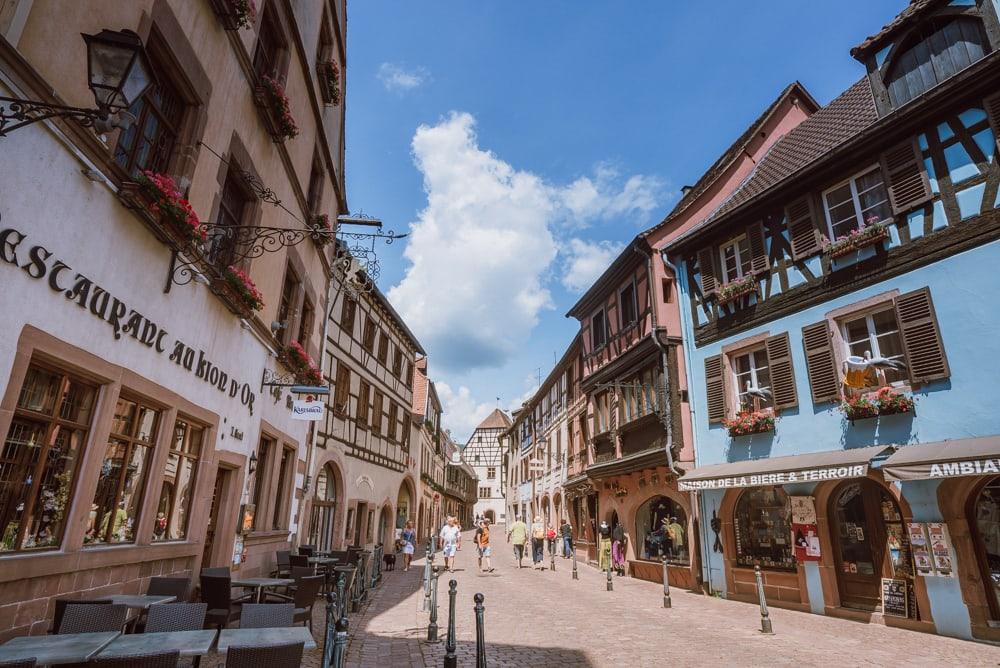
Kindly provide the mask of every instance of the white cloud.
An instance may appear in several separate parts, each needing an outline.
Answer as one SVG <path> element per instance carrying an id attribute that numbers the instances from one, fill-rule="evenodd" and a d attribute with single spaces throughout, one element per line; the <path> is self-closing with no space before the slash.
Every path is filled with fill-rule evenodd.
<path id="1" fill-rule="evenodd" d="M 408 70 L 397 64 L 385 62 L 380 65 L 377 76 L 387 91 L 402 93 L 417 88 L 431 79 L 429 73 L 424 67 L 418 67 Z"/>
<path id="2" fill-rule="evenodd" d="M 566 288 L 573 292 L 582 292 L 589 288 L 594 282 L 606 269 L 623 248 L 622 244 L 609 241 L 590 242 L 573 237 L 569 242 L 568 251 L 565 252 L 565 259 L 561 281 Z"/>
<path id="3" fill-rule="evenodd" d="M 665 182 L 657 176 L 635 175 L 628 178 L 623 186 L 619 186 L 619 171 L 611 165 L 604 163 L 596 166 L 593 177 L 585 176 L 579 178 L 561 191 L 561 203 L 567 209 L 571 223 L 584 227 L 594 220 L 625 216 L 633 216 L 643 222 L 662 205 Z"/>
<path id="4" fill-rule="evenodd" d="M 566 187 L 550 185 L 534 174 L 517 169 L 478 144 L 474 119 L 469 113 L 452 113 L 434 126 L 420 125 L 412 140 L 413 158 L 423 177 L 428 203 L 413 223 L 404 256 L 410 264 L 401 282 L 389 291 L 389 298 L 429 351 L 432 361 L 447 370 L 499 367 L 526 343 L 542 309 L 553 307 L 546 282 L 551 279 L 550 268 L 558 255 L 556 234 L 567 219 L 578 217 L 592 220 L 647 210 L 654 196 L 649 189 L 650 177 L 632 177 L 615 190 L 616 172 L 600 165 L 593 179 L 583 178 Z M 614 254 L 610 247 L 598 244 L 597 250 L 571 244 L 575 282 L 583 281 L 584 270 Z"/>
<path id="5" fill-rule="evenodd" d="M 490 404 L 477 402 L 468 387 L 461 385 L 454 391 L 449 384 L 441 381 L 435 381 L 435 387 L 441 401 L 444 414 L 442 421 L 445 428 L 451 430 L 453 438 L 459 445 L 464 446 L 475 429 L 492 411 L 494 407 Z"/>

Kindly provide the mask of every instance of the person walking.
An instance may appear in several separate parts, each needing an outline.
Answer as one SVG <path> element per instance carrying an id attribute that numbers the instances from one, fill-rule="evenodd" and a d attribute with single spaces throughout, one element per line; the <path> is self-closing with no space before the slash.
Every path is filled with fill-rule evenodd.
<path id="1" fill-rule="evenodd" d="M 524 521 L 518 516 L 507 532 L 507 541 L 513 544 L 514 554 L 518 564 L 518 569 L 522 568 L 522 564 L 528 533 L 528 528 Z"/>
<path id="2" fill-rule="evenodd" d="M 407 521 L 401 534 L 403 558 L 404 566 L 403 570 L 408 572 L 415 549 L 416 533 L 413 527 L 413 521 Z"/>
<path id="3" fill-rule="evenodd" d="M 483 554 L 480 545 L 480 537 L 484 530 L 482 520 L 476 520 L 476 530 L 474 536 L 474 543 L 477 547 L 477 564 L 480 570 L 482 570 L 482 564 Z"/>
<path id="4" fill-rule="evenodd" d="M 439 536 L 441 540 L 443 554 L 445 562 L 445 570 L 450 572 L 454 570 L 454 563 L 458 542 L 461 534 L 456 521 L 454 517 L 449 517 L 446 524 L 441 530 Z"/>
<path id="5" fill-rule="evenodd" d="M 531 537 L 532 551 L 533 569 L 544 569 L 543 561 L 544 555 L 545 528 L 540 516 L 535 516 L 531 528 Z"/>
<path id="6" fill-rule="evenodd" d="M 477 546 L 481 554 L 480 563 L 480 568 L 481 572 L 494 572 L 491 562 L 490 525 L 488 520 L 484 519 L 476 536 Z"/>
<path id="7" fill-rule="evenodd" d="M 557 533 L 553 525 L 549 524 L 546 529 L 546 539 L 548 546 L 549 555 L 551 556 L 555 554 L 556 550 L 556 541 Z"/>
<path id="8" fill-rule="evenodd" d="M 564 518 L 560 527 L 560 534 L 562 539 L 563 549 L 563 558 L 567 559 L 571 557 L 572 548 L 572 527 L 566 518 Z"/>

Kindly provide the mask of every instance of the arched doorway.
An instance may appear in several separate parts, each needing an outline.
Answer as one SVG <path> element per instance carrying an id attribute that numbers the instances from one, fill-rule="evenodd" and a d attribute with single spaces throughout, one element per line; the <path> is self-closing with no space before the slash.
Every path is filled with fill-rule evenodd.
<path id="1" fill-rule="evenodd" d="M 829 513 L 834 560 L 842 606 L 874 612 L 881 607 L 881 578 L 904 575 L 908 567 L 902 548 L 904 539 L 902 514 L 894 497 L 882 486 L 870 479 L 864 478 L 842 483 L 831 495 Z"/>
<path id="2" fill-rule="evenodd" d="M 315 545 L 319 551 L 331 551 L 334 546 L 334 529 L 337 506 L 337 488 L 336 475 L 332 465 L 328 464 L 321 469 L 316 481 L 315 494 L 312 508 L 310 526 L 310 544 Z"/>
<path id="3" fill-rule="evenodd" d="M 411 516 L 411 507 L 412 499 L 408 483 L 405 479 L 400 486 L 397 498 L 397 509 L 395 521 L 396 537 L 399 536 L 407 521 L 414 520 Z"/>
<path id="4" fill-rule="evenodd" d="M 967 517 L 970 518 L 970 527 L 973 535 L 978 562 L 982 575 L 982 580 L 989 606 L 990 615 L 993 620 L 1000 620 L 1000 477 L 996 477 L 983 484 L 978 493 L 971 494 Z"/>
<path id="5" fill-rule="evenodd" d="M 495 513 L 493 509 L 489 509 L 485 511 L 484 517 L 488 520 L 491 525 L 495 523 Z"/>
<path id="6" fill-rule="evenodd" d="M 669 497 L 661 495 L 652 497 L 641 505 L 636 512 L 636 551 L 641 559 L 659 561 L 665 554 L 669 563 L 677 565 L 689 565 L 689 543 L 687 533 L 687 516 L 682 506 Z"/>

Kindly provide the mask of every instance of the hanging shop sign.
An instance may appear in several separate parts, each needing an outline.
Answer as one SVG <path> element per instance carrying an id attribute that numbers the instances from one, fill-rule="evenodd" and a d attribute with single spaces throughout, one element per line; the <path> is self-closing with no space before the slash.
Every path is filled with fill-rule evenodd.
<path id="1" fill-rule="evenodd" d="M 882 609 L 884 615 L 906 618 L 909 617 L 909 605 L 908 582 L 901 579 L 881 578 L 881 587 Z"/>
<path id="2" fill-rule="evenodd" d="M 292 403 L 292 419 L 306 421 L 319 421 L 324 418 L 325 406 L 324 402 L 315 401 L 310 399 L 301 400 L 294 400 Z"/>
<path id="3" fill-rule="evenodd" d="M 67 264 L 41 245 L 27 245 L 27 235 L 12 228 L 0 230 L 0 261 L 22 269 L 27 276 L 38 281 L 45 280 L 53 292 L 64 297 L 66 304 L 75 304 L 78 308 L 107 323 L 114 339 L 130 338 L 160 355 L 168 353 L 169 360 L 233 399 L 238 399 L 252 415 L 256 394 L 249 383 L 242 383 L 224 371 L 201 350 L 188 345 L 178 338 L 171 337 L 164 325 L 148 318 L 81 273 L 76 272 Z"/>

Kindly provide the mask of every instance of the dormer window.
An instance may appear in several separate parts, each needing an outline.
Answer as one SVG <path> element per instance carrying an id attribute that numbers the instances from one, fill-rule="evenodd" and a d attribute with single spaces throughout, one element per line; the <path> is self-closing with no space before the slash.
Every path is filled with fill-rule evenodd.
<path id="1" fill-rule="evenodd" d="M 991 50 L 980 19 L 975 17 L 957 16 L 944 21 L 929 21 L 910 32 L 896 48 L 884 77 L 884 81 L 892 106 L 896 109 L 984 57 Z"/>

